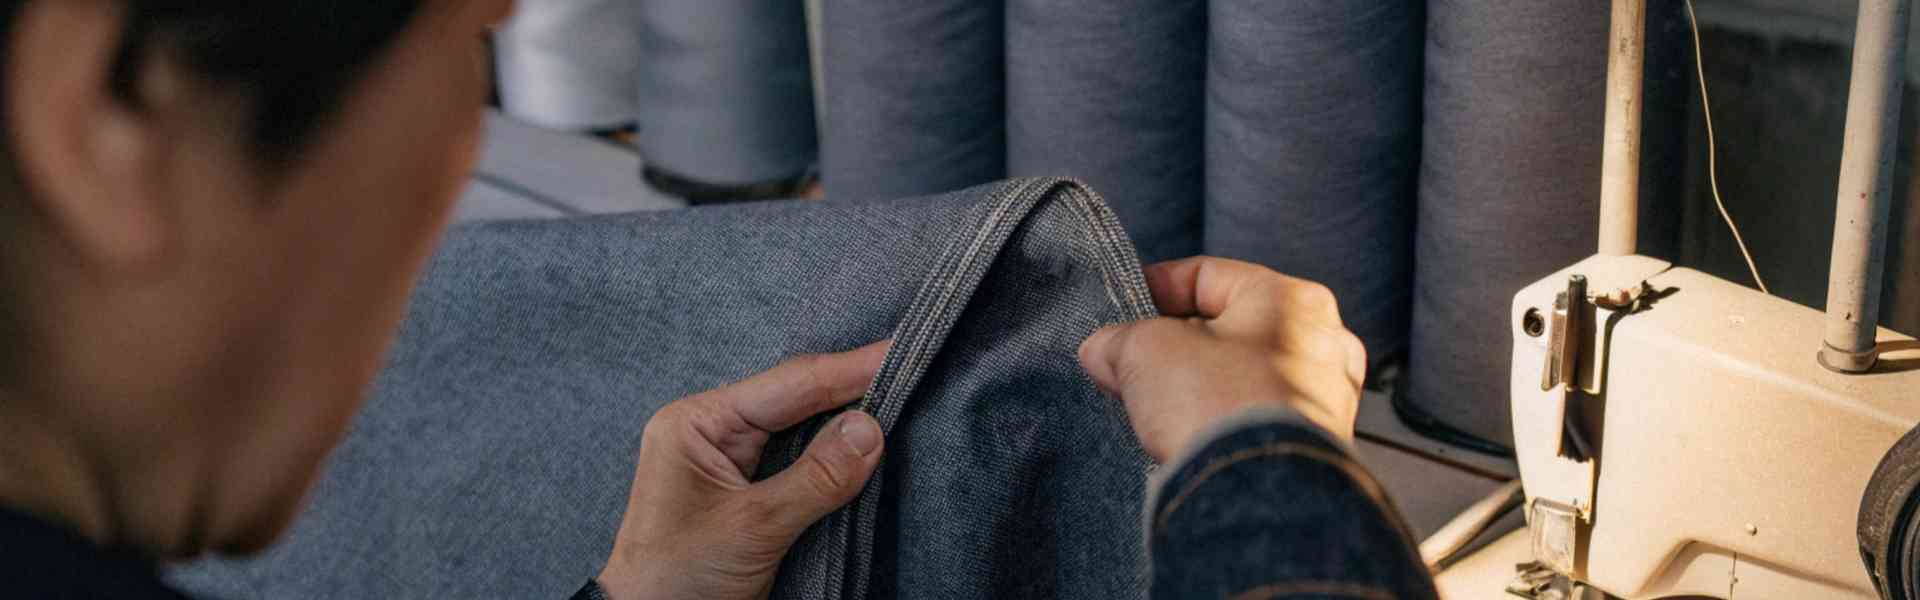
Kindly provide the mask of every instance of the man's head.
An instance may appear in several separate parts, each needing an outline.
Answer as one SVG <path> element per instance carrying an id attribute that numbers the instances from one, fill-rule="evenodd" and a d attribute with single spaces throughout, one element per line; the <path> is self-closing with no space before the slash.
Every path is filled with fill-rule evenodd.
<path id="1" fill-rule="evenodd" d="M 406 294 L 474 158 L 485 88 L 482 35 L 511 8 L 505 0 L 0 0 L 0 253 L 0 441 L 1 497 L 63 520 L 102 541 L 170 555 L 259 549 L 283 531 L 324 457 L 344 429 L 402 312 Z"/>

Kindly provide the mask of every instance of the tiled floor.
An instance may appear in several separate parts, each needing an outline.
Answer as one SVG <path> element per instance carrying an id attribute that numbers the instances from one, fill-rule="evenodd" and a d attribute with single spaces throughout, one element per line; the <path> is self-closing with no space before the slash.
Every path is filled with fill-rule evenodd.
<path id="1" fill-rule="evenodd" d="M 552 218 L 581 215 L 678 208 L 684 203 L 646 187 L 639 178 L 640 158 L 629 149 L 587 137 L 562 134 L 527 125 L 495 114 L 488 116 L 488 132 L 479 165 L 469 187 L 455 207 L 455 221 Z"/>

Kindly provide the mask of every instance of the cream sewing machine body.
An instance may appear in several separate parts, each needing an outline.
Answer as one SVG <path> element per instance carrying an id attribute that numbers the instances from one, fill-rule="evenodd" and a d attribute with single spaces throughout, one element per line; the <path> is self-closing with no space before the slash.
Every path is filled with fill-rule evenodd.
<path id="1" fill-rule="evenodd" d="M 1850 598 L 1912 598 L 1920 527 L 1907 528 L 1919 505 L 1920 462 L 1888 454 L 1920 420 L 1920 343 L 1875 326 L 1885 233 L 1892 123 L 1897 123 L 1906 0 L 1861 1 L 1827 314 L 1706 274 L 1634 254 L 1641 58 L 1645 0 L 1615 0 L 1599 254 L 1530 285 L 1515 295 L 1508 325 L 1513 335 L 1511 410 L 1527 525 L 1439 572 L 1442 594 L 1454 600 L 1519 596 L 1537 598 Z M 1877 475 L 1875 503 L 1890 510 L 1863 510 L 1863 500 Z"/>
<path id="2" fill-rule="evenodd" d="M 1821 368 L 1806 340 L 1819 339 L 1822 313 L 1701 273 L 1639 256 L 1595 256 L 1525 289 L 1516 296 L 1512 314 L 1515 347 L 1512 389 L 1515 442 L 1530 526 L 1513 540 L 1554 571 L 1626 599 L 1694 595 L 1729 598 L 1874 598 L 1875 589 L 1862 563 L 1856 529 L 1862 494 L 1883 456 L 1920 418 L 1920 363 L 1891 352 L 1881 358 L 1883 372 L 1852 376 Z M 1591 290 L 1638 288 L 1643 281 L 1653 296 L 1636 311 L 1595 306 L 1578 340 L 1575 385 L 1542 390 L 1542 366 L 1550 362 L 1552 332 L 1529 327 L 1530 315 L 1550 314 L 1573 274 L 1585 274 Z M 1895 348 L 1908 338 L 1880 329 L 1880 343 Z"/>

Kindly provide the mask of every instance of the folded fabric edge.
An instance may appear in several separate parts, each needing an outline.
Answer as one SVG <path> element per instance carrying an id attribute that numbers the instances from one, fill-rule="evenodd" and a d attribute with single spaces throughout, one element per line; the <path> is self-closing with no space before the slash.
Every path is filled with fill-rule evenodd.
<path id="1" fill-rule="evenodd" d="M 1002 181 L 974 210 L 973 227 L 960 229 L 950 237 L 894 334 L 892 346 L 867 394 L 853 407 L 873 415 L 885 431 L 891 434 L 910 398 L 1004 248 L 1022 226 L 1042 208 L 1058 201 L 1077 222 L 1095 269 L 1100 273 L 1109 297 L 1124 321 L 1134 321 L 1158 316 L 1137 253 L 1120 222 L 1101 197 L 1082 182 L 1068 178 L 1038 177 Z M 853 503 L 818 523 L 803 535 L 817 539 L 795 545 L 794 552 L 812 552 L 801 560 L 821 561 L 823 572 L 845 574 L 839 581 L 820 582 L 816 588 L 827 598 L 866 599 L 884 469 L 874 473 Z M 781 467 L 797 460 L 811 434 L 786 437 L 783 447 L 771 450 Z"/>

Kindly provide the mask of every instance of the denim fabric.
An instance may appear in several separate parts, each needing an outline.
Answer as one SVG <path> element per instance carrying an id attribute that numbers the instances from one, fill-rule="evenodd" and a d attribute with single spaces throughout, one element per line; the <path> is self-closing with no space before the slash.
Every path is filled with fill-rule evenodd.
<path id="1" fill-rule="evenodd" d="M 1216 0 L 1210 3 L 1210 55 L 1206 88 L 1206 253 L 1247 260 L 1326 284 L 1336 292 L 1346 324 L 1365 342 L 1371 358 L 1382 358 L 1405 348 L 1411 301 L 1413 219 L 1420 136 L 1424 2 L 1407 0 L 1380 2 L 1276 2 L 1260 0 Z"/>
<path id="2" fill-rule="evenodd" d="M 173 574 L 187 589 L 227 597 L 372 598 L 441 597 L 564 598 L 602 566 L 625 505 L 642 425 L 664 403 L 760 372 L 794 353 L 844 350 L 892 335 L 896 343 L 864 404 L 889 430 L 883 469 L 855 504 L 807 532 L 782 569 L 777 593 L 781 598 L 1119 596 L 1143 590 L 1145 562 L 1138 516 L 1146 462 L 1118 404 L 1099 396 L 1074 361 L 1079 340 L 1099 326 L 1152 314 L 1135 255 L 1109 211 L 1086 189 L 1060 180 L 1018 180 L 935 197 L 880 203 L 770 203 L 558 221 L 490 223 L 456 229 L 429 266 L 384 373 L 287 540 L 253 561 L 206 561 Z M 774 438 L 769 463 L 790 461 L 811 424 Z"/>
<path id="3" fill-rule="evenodd" d="M 783 565 L 775 595 L 780 598 L 1111 598 L 1138 592 L 1145 572 L 1136 520 L 1147 463 L 1119 404 L 1100 395 L 1080 370 L 1075 355 L 1080 341 L 1101 325 L 1150 317 L 1155 312 L 1132 247 L 1112 214 L 1084 188 L 1050 179 L 1016 180 L 977 208 L 969 226 L 949 242 L 894 338 L 894 348 L 860 407 L 874 415 L 890 433 L 884 466 L 849 509 L 836 513 L 804 535 Z M 767 468 L 778 469 L 798 455 L 806 435 L 775 441 Z"/>
<path id="4" fill-rule="evenodd" d="M 1580 0 L 1434 0 L 1428 4 L 1424 138 L 1419 187 L 1415 278 L 1407 401 L 1442 422 L 1482 438 L 1510 445 L 1512 436 L 1508 404 L 1511 370 L 1510 299 L 1520 288 L 1596 251 L 1609 18 L 1609 3 Z M 1670 255 L 1675 242 L 1685 101 L 1691 83 L 1688 39 L 1680 3 L 1650 2 L 1643 149 L 1641 232 L 1644 253 Z"/>
<path id="5" fill-rule="evenodd" d="M 817 153 L 811 64 L 803 3 L 797 1 L 733 0 L 628 0 L 638 16 L 639 52 L 631 59 L 637 72 L 638 147 L 649 165 L 711 184 L 743 185 L 799 176 L 813 166 Z"/>
<path id="6" fill-rule="evenodd" d="M 1511 444 L 1512 434 L 1508 410 L 1511 346 L 1507 307 L 1518 288 L 1595 252 L 1609 4 L 1584 0 L 1433 0 L 1428 7 L 1424 149 L 1421 166 L 1408 398 L 1435 418 L 1480 437 Z"/>
<path id="7" fill-rule="evenodd" d="M 824 176 L 830 195 L 852 198 L 935 192 L 997 176 L 1057 173 L 1081 178 L 1104 191 L 1148 262 L 1205 251 L 1253 261 L 1324 281 L 1340 293 L 1348 320 L 1378 358 L 1405 347 L 1410 307 L 1413 205 L 1419 134 L 1423 5 L 1417 2 L 1364 3 L 1219 1 L 1123 2 L 1049 1 L 893 3 L 839 0 L 826 4 L 828 127 L 823 143 Z"/>
<path id="8" fill-rule="evenodd" d="M 1281 421 L 1254 421 L 1226 430 L 1171 468 L 1173 473 L 1158 485 L 1147 514 L 1153 575 L 1150 594 L 1155 598 L 1330 598 L 1374 600 L 1413 600 L 1437 598 L 1437 593 L 1406 526 L 1380 486 L 1341 446 L 1310 426 Z"/>
<path id="9" fill-rule="evenodd" d="M 1007 168 L 1012 176 L 1064 174 L 1083 180 L 1104 194 L 1137 245 L 1144 261 L 1153 262 L 1199 254 L 1203 195 L 1203 101 L 1207 59 L 1206 2 L 1197 0 L 1010 0 L 1006 7 L 1006 68 Z"/>
<path id="10" fill-rule="evenodd" d="M 600 586 L 598 582 L 590 580 L 586 583 L 569 598 L 569 600 L 611 600 L 604 589 Z"/>
<path id="11" fill-rule="evenodd" d="M 845 200 L 897 198 L 945 192 L 1005 178 L 1007 170 L 1004 101 L 1004 4 L 998 0 L 825 0 L 821 14 L 826 103 L 821 143 L 822 181 L 830 198 Z"/>

